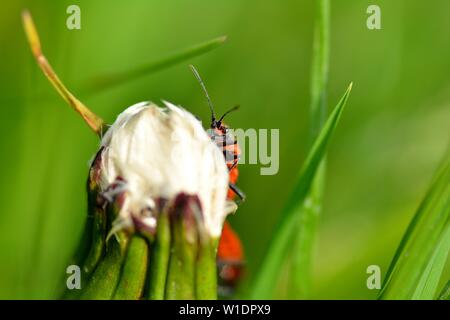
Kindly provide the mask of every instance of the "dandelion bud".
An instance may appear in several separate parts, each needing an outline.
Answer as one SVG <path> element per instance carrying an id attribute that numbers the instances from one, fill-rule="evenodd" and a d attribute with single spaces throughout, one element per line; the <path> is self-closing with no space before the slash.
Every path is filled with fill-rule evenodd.
<path id="1" fill-rule="evenodd" d="M 113 227 L 113 231 L 138 227 L 153 233 L 157 223 L 157 202 L 163 199 L 169 202 L 181 193 L 198 196 L 202 211 L 206 231 L 213 237 L 219 237 L 225 217 L 232 207 L 226 201 L 228 186 L 228 171 L 221 152 L 212 142 L 198 120 L 191 114 L 183 109 L 166 102 L 167 109 L 162 109 L 150 103 L 140 103 L 126 109 L 106 133 L 101 142 L 101 162 L 98 182 L 100 191 L 109 203 L 119 196 L 125 195 Z"/>
<path id="2" fill-rule="evenodd" d="M 220 149 L 214 144 L 197 119 L 185 110 L 166 102 L 167 108 L 163 109 L 149 103 L 139 103 L 125 110 L 102 138 L 100 148 L 91 165 L 88 182 L 88 200 L 93 221 L 89 226 L 92 230 L 91 247 L 83 268 L 89 281 L 86 291 L 80 296 L 85 299 L 135 299 L 143 296 L 150 299 L 212 299 L 217 297 L 217 284 L 215 259 L 217 243 L 227 214 L 235 209 L 235 204 L 227 199 L 228 185 L 228 169 Z M 149 292 L 143 293 L 146 282 Z"/>

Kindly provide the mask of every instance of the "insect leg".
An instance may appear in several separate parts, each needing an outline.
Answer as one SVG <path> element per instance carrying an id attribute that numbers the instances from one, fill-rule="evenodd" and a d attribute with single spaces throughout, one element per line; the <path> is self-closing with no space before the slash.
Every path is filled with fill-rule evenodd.
<path id="1" fill-rule="evenodd" d="M 245 193 L 238 188 L 235 184 L 231 183 L 229 183 L 229 188 L 235 193 L 236 193 L 243 203 L 244 200 L 245 202 L 246 195 L 245 197 Z"/>

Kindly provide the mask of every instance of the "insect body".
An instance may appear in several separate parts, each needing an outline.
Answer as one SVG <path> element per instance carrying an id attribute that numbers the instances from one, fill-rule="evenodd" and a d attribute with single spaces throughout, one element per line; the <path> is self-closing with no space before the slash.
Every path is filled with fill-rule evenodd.
<path id="1" fill-rule="evenodd" d="M 243 260 L 244 258 L 242 246 L 240 239 L 229 223 L 225 221 L 218 247 L 217 262 L 219 281 L 219 294 L 225 297 L 231 296 L 242 275 L 244 265 Z M 239 174 L 237 165 L 239 160 L 240 150 L 235 137 L 231 134 L 226 126 L 220 121 L 213 121 L 209 133 L 212 139 L 223 152 L 229 172 L 229 188 L 227 198 L 231 200 L 237 195 L 242 200 L 246 197 L 241 190 L 237 188 L 236 184 Z"/>
<path id="2" fill-rule="evenodd" d="M 208 133 L 212 140 L 222 151 L 229 171 L 229 188 L 227 198 L 232 201 L 237 194 L 241 201 L 245 199 L 245 195 L 236 185 L 239 173 L 238 166 L 239 157 L 241 152 L 235 137 L 224 123 L 223 120 L 225 116 L 239 108 L 239 106 L 235 106 L 226 112 L 217 120 L 212 103 L 205 86 L 200 76 L 195 68 L 191 65 L 192 70 L 203 90 L 207 99 L 211 112 L 211 124 Z M 230 296 L 242 275 L 243 267 L 243 258 L 244 258 L 242 246 L 240 239 L 228 222 L 225 221 L 218 247 L 217 260 L 219 279 L 219 290 L 221 295 L 226 296 Z"/>
<path id="3" fill-rule="evenodd" d="M 219 281 L 219 295 L 226 297 L 231 296 L 241 277 L 242 277 L 244 264 L 243 262 L 244 256 L 242 245 L 238 236 L 232 228 L 229 223 L 225 222 L 219 244 L 217 262 Z"/>
<path id="4" fill-rule="evenodd" d="M 223 119 L 225 115 L 232 111 L 236 110 L 239 107 L 234 107 L 224 114 L 218 121 L 214 119 L 211 124 L 211 127 L 208 132 L 211 138 L 222 151 L 229 171 L 229 187 L 228 198 L 233 199 L 237 195 L 241 200 L 245 200 L 245 196 L 241 190 L 237 188 L 236 184 L 239 174 L 237 166 L 241 152 L 237 143 L 236 139 L 229 130 L 227 126 L 223 123 Z"/>
<path id="5" fill-rule="evenodd" d="M 222 122 L 225 116 L 239 108 L 239 106 L 235 106 L 226 112 L 217 120 L 211 100 L 204 84 L 196 69 L 191 64 L 191 68 L 202 88 L 206 96 L 211 113 L 211 124 L 208 133 L 211 138 L 222 151 L 228 168 L 230 173 L 228 198 L 232 200 L 236 194 L 241 200 L 245 200 L 245 195 L 235 184 L 238 177 L 238 171 L 237 166 L 240 154 L 240 150 L 236 138 L 229 132 L 229 128 Z"/>

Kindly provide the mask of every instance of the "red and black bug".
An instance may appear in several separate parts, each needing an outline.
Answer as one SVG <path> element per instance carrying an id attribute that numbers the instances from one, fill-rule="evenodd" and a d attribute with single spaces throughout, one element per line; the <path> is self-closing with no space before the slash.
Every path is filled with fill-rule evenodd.
<path id="1" fill-rule="evenodd" d="M 224 117 L 230 113 L 237 110 L 240 106 L 235 106 L 226 112 L 218 119 L 216 118 L 214 108 L 205 86 L 200 76 L 195 68 L 191 65 L 190 67 L 201 86 L 207 99 L 208 105 L 211 112 L 211 124 L 208 133 L 212 140 L 222 151 L 229 170 L 229 189 L 228 198 L 233 199 L 236 194 L 241 200 L 245 200 L 245 195 L 235 184 L 239 175 L 237 167 L 241 151 L 240 150 L 236 139 L 227 126 L 223 122 Z"/>
<path id="2" fill-rule="evenodd" d="M 222 232 L 218 247 L 217 263 L 219 282 L 219 295 L 223 297 L 228 297 L 232 295 L 243 274 L 244 264 L 244 254 L 241 242 L 238 235 L 236 233 L 231 227 L 229 223 L 225 222 Z"/>
<path id="3" fill-rule="evenodd" d="M 210 130 L 208 132 L 211 138 L 222 151 L 229 171 L 229 185 L 228 198 L 233 199 L 237 195 L 241 200 L 245 200 L 245 195 L 236 185 L 239 173 L 237 167 L 241 151 L 240 150 L 235 137 L 229 131 L 228 127 L 223 122 L 223 118 L 229 113 L 238 109 L 238 105 L 228 111 L 218 120 L 215 119 L 214 113 L 212 113 L 212 118 Z"/>
<path id="4" fill-rule="evenodd" d="M 212 140 L 222 150 L 229 172 L 229 187 L 227 199 L 233 200 L 237 194 L 241 201 L 245 200 L 245 195 L 236 185 L 239 174 L 238 167 L 238 163 L 241 152 L 235 137 L 223 121 L 225 116 L 239 108 L 239 106 L 235 106 L 226 112 L 218 119 L 216 118 L 213 105 L 205 86 L 195 67 L 191 66 L 192 71 L 200 84 L 205 95 L 211 112 L 211 124 L 208 133 Z M 232 293 L 242 274 L 244 256 L 241 242 L 238 236 L 227 221 L 225 223 L 222 232 L 218 247 L 217 260 L 219 279 L 219 290 L 222 295 L 227 296 Z"/>

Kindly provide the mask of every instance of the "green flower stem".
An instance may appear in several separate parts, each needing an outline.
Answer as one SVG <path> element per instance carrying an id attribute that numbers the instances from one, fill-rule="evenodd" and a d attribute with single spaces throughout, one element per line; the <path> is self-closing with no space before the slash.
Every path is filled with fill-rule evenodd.
<path id="1" fill-rule="evenodd" d="M 148 274 L 148 288 L 147 299 L 156 300 L 164 300 L 165 289 L 170 253 L 170 243 L 171 239 L 169 218 L 167 212 L 163 211 L 158 218 L 158 224 L 156 232 L 156 237 L 151 250 Z"/>
<path id="2" fill-rule="evenodd" d="M 114 299 L 119 300 L 137 300 L 142 297 L 147 270 L 149 248 L 146 239 L 135 234 L 131 239 L 129 245 L 118 285 L 114 294 Z"/>
<path id="3" fill-rule="evenodd" d="M 170 216 L 172 237 L 170 258 L 167 278 L 165 298 L 171 300 L 195 299 L 195 274 L 198 245 L 198 237 L 197 218 L 200 207 L 194 201 L 192 196 L 181 195 L 175 200 L 174 209 Z"/>
<path id="4" fill-rule="evenodd" d="M 205 231 L 201 235 L 199 243 L 199 249 L 197 261 L 196 278 L 196 298 L 203 300 L 213 300 L 217 299 L 217 275 L 216 254 L 218 239 L 211 238 Z"/>
<path id="5" fill-rule="evenodd" d="M 124 237 L 120 238 L 113 237 L 109 240 L 105 255 L 98 265 L 91 277 L 80 299 L 93 300 L 104 300 L 111 299 L 115 291 L 119 278 L 122 264 L 124 259 L 124 255 L 126 244 Z"/>

